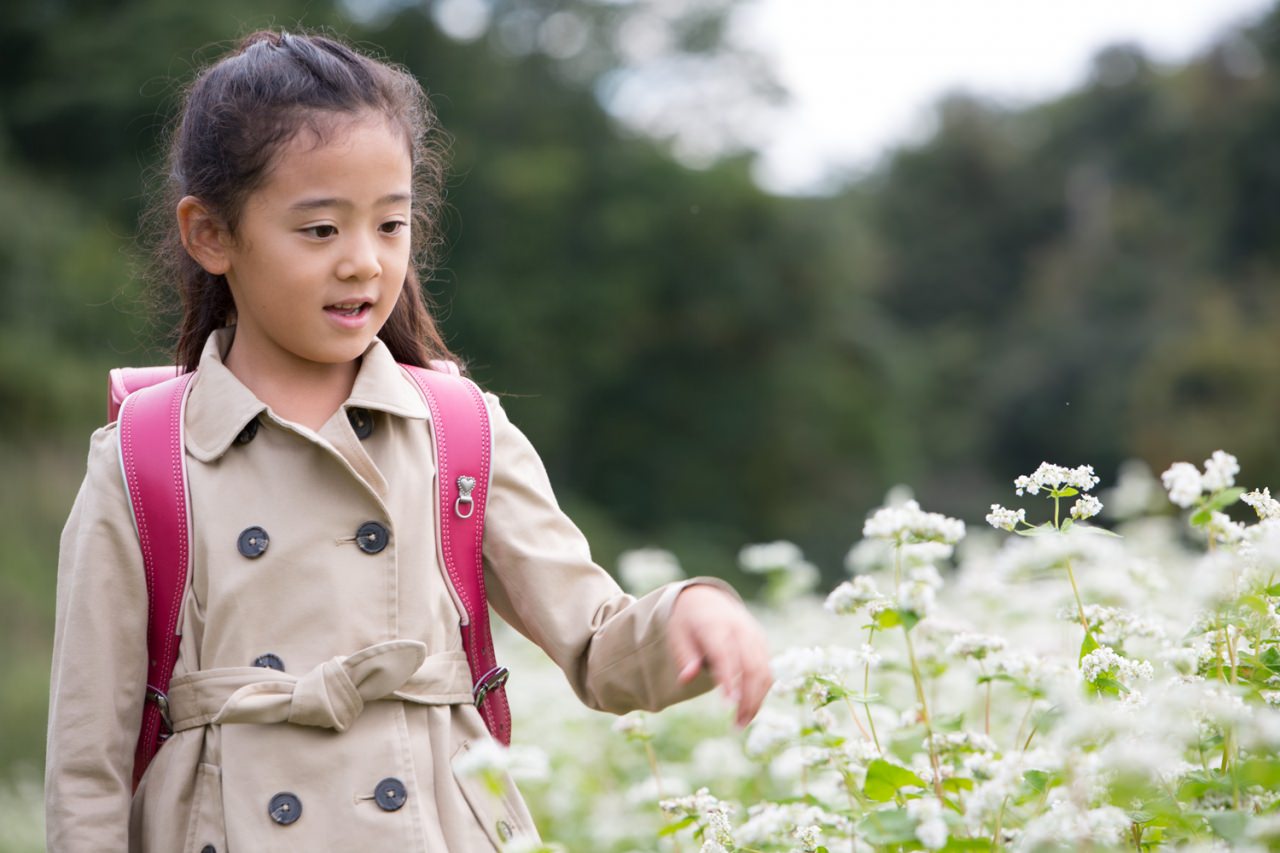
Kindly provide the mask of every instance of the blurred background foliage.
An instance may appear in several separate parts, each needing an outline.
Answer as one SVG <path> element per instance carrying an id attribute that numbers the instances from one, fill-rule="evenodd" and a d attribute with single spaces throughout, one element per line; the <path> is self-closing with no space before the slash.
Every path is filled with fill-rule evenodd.
<path id="1" fill-rule="evenodd" d="M 171 317 L 153 314 L 140 284 L 135 224 L 174 104 L 196 68 L 257 26 L 328 28 L 405 64 L 423 79 L 454 142 L 446 256 L 431 286 L 448 339 L 540 448 L 563 500 L 609 568 L 621 549 L 653 543 L 676 551 L 689 571 L 743 580 L 733 558 L 743 543 L 784 538 L 800 543 L 832 583 L 864 517 L 893 483 L 909 482 L 927 507 L 981 522 L 980 511 L 1041 461 L 1094 464 L 1106 483 L 1130 456 L 1161 470 L 1173 459 L 1200 460 L 1224 446 L 1261 485 L 1279 485 L 1280 243 L 1280 9 L 1177 69 L 1153 65 L 1136 49 L 1119 45 L 1098 54 L 1089 80 L 1063 98 L 1014 111 L 966 94 L 941 101 L 933 134 L 823 197 L 772 197 L 752 184 L 748 144 L 705 158 L 622 127 L 600 106 L 609 94 L 663 73 L 721 80 L 733 103 L 683 105 L 714 136 L 730 137 L 745 105 L 765 112 L 783 96 L 758 58 L 727 47 L 721 35 L 729 0 L 690 2 L 670 21 L 662 55 L 639 64 L 621 39 L 642 5 L 570 0 L 492 0 L 490 17 L 465 42 L 443 36 L 431 2 L 333 3 L 299 0 L 197 4 L 166 0 L 56 3 L 10 0 L 0 23 L 0 453 L 7 488 L 0 492 L 0 641 L 0 774 L 41 763 L 58 534 L 82 473 L 88 434 L 103 418 L 106 368 L 164 360 Z"/>

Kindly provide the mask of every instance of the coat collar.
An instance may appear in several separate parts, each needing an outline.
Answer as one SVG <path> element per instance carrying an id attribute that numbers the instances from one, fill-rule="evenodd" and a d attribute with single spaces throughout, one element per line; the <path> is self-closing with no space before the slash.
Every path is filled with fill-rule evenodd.
<path id="1" fill-rule="evenodd" d="M 250 421 L 265 412 L 271 419 L 284 423 L 227 368 L 223 360 L 234 338 L 234 327 L 225 327 L 211 334 L 201 355 L 196 376 L 187 402 L 184 421 L 187 447 L 197 459 L 207 462 L 220 457 Z M 343 403 L 343 409 L 358 408 L 372 409 L 407 418 L 427 419 L 428 411 L 419 391 L 396 362 L 383 342 L 375 338 L 363 355 L 350 397 Z"/>

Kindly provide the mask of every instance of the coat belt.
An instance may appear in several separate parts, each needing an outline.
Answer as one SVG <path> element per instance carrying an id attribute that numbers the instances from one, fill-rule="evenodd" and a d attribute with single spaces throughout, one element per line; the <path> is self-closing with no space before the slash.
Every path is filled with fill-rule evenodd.
<path id="1" fill-rule="evenodd" d="M 335 657 L 298 676 L 260 667 L 233 667 L 202 670 L 174 678 L 167 696 L 173 732 L 211 724 L 260 723 L 290 723 L 330 728 L 342 732 L 348 728 L 368 702 L 387 698 L 426 705 L 469 704 L 473 702 L 470 668 L 463 650 L 427 655 L 426 644 L 411 640 L 395 640 L 370 646 L 351 655 Z"/>

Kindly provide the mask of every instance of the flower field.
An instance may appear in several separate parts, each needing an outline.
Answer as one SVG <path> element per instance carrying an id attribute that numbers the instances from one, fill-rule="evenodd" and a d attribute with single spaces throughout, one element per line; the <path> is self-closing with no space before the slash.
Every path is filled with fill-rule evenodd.
<path id="1" fill-rule="evenodd" d="M 493 760 L 516 774 L 545 836 L 571 851 L 812 851 L 835 850 L 1274 849 L 1280 846 L 1280 639 L 1280 507 L 1267 490 L 1244 492 L 1235 458 L 1218 451 L 1202 468 L 1179 462 L 1159 482 L 1136 466 L 1125 470 L 1116 486 L 1099 492 L 1093 469 L 1046 465 L 1015 483 L 1017 507 L 993 506 L 981 531 L 898 499 L 870 516 L 847 561 L 854 578 L 826 594 L 811 588 L 817 576 L 793 545 L 776 543 L 743 549 L 742 566 L 768 575 L 771 605 L 758 612 L 774 644 L 776 685 L 763 711 L 744 733 L 731 729 L 729 705 L 712 695 L 657 713 L 614 718 L 584 710 L 536 650 L 507 635 L 502 649 L 514 672 L 510 687 L 518 743 L 531 744 Z M 656 551 L 630 554 L 619 573 L 643 588 L 677 571 L 670 556 Z M 511 850 L 560 849 L 516 841 Z"/>
<path id="2" fill-rule="evenodd" d="M 749 546 L 739 556 L 744 569 L 765 575 L 765 601 L 756 611 L 773 643 L 776 686 L 760 715 L 744 732 L 733 729 L 729 703 L 712 694 L 663 711 L 617 718 L 584 709 L 543 653 L 498 623 L 499 658 L 514 672 L 508 689 L 515 718 L 515 747 L 473 751 L 459 771 L 518 780 L 548 844 L 513 839 L 509 851 L 590 851 L 594 853 L 764 851 L 1182 849 L 1264 850 L 1280 848 L 1280 505 L 1267 490 L 1244 491 L 1235 458 L 1218 451 L 1201 467 L 1178 462 L 1158 481 L 1138 465 L 1126 469 L 1115 486 L 1102 490 L 1091 468 L 1045 465 L 1014 483 L 1014 507 L 992 506 L 980 530 L 923 509 L 903 494 L 869 516 L 846 561 L 852 580 L 818 591 L 818 573 L 789 542 Z M 39 779 L 34 772 L 0 787 L 0 850 L 42 850 Z M 625 554 L 618 575 L 637 594 L 680 575 L 672 555 L 656 549 Z"/>

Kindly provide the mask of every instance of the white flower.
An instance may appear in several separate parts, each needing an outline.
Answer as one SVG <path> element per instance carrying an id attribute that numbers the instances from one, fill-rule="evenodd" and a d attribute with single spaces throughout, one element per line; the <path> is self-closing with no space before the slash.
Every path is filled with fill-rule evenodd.
<path id="1" fill-rule="evenodd" d="M 911 612 L 922 618 L 928 616 L 934 609 L 936 598 L 936 592 L 933 586 L 925 582 L 917 581 L 903 584 L 897 598 L 899 609 Z"/>
<path id="2" fill-rule="evenodd" d="M 1080 666 L 1081 678 L 1092 684 L 1103 675 L 1109 675 L 1127 687 L 1137 680 L 1151 680 L 1155 674 L 1152 665 L 1146 661 L 1136 661 L 1119 655 L 1111 647 L 1103 646 L 1092 651 L 1081 659 Z"/>
<path id="3" fill-rule="evenodd" d="M 618 572 L 623 586 L 630 592 L 636 595 L 642 595 L 667 583 L 682 579 L 684 574 L 675 555 L 668 551 L 656 548 L 645 548 L 626 551 L 618 557 Z"/>
<path id="4" fill-rule="evenodd" d="M 882 659 L 881 655 L 877 652 L 871 644 L 867 643 L 862 643 L 856 654 L 856 658 L 866 667 L 874 668 L 879 665 Z"/>
<path id="5" fill-rule="evenodd" d="M 1093 517 L 1100 513 L 1102 509 L 1102 503 L 1095 497 L 1091 495 L 1082 495 L 1076 500 L 1071 509 L 1071 513 L 1072 517 L 1081 520 Z"/>
<path id="6" fill-rule="evenodd" d="M 991 511 L 986 517 L 987 523 L 995 528 L 1013 532 L 1019 523 L 1026 523 L 1026 509 L 1010 510 L 998 504 L 991 504 Z"/>
<path id="7" fill-rule="evenodd" d="M 911 542 L 938 541 L 953 545 L 965 536 L 965 522 L 935 513 L 922 511 L 917 501 L 909 500 L 900 506 L 880 508 L 865 521 L 863 532 L 864 537 L 888 540 L 900 544 Z"/>
<path id="8" fill-rule="evenodd" d="M 773 571 L 788 570 L 797 563 L 803 562 L 803 556 L 800 548 L 793 543 L 786 541 L 749 545 L 744 547 L 739 551 L 738 560 L 743 571 L 756 574 L 763 574 Z"/>
<path id="9" fill-rule="evenodd" d="M 1186 462 L 1176 462 L 1161 475 L 1161 480 L 1169 494 L 1170 500 L 1177 505 L 1186 508 L 1192 506 L 1200 497 L 1204 490 L 1203 478 L 1196 467 Z"/>
<path id="10" fill-rule="evenodd" d="M 545 779 L 549 773 L 549 760 L 547 754 L 537 747 L 523 746 L 504 747 L 491 739 L 485 739 L 472 743 L 468 749 L 453 762 L 454 770 L 462 776 L 482 775 L 492 773 L 507 773 L 514 779 Z"/>
<path id="11" fill-rule="evenodd" d="M 916 822 L 915 835 L 927 849 L 938 849 L 946 845 L 948 834 L 947 827 L 942 818 L 941 804 L 933 797 L 927 797 L 907 801 L 907 812 Z"/>
<path id="12" fill-rule="evenodd" d="M 611 727 L 614 732 L 629 737 L 646 737 L 649 733 L 646 713 L 637 711 L 622 716 L 613 722 Z"/>
<path id="13" fill-rule="evenodd" d="M 1258 515 L 1259 519 L 1265 520 L 1270 519 L 1280 519 L 1280 502 L 1271 497 L 1269 488 L 1265 488 L 1260 491 L 1256 490 L 1241 495 L 1241 501 L 1254 508 Z"/>
<path id="14" fill-rule="evenodd" d="M 825 602 L 824 607 L 832 613 L 847 615 L 855 613 L 864 605 L 883 597 L 876 588 L 874 582 L 869 576 L 859 575 L 851 582 L 843 582 L 830 593 Z"/>
<path id="15" fill-rule="evenodd" d="M 1099 481 L 1091 465 L 1084 465 L 1070 469 L 1043 461 L 1034 473 L 1020 476 L 1014 482 L 1016 493 L 1021 496 L 1025 493 L 1037 494 L 1040 489 L 1057 490 L 1067 487 L 1071 487 L 1083 492 L 1091 490 Z"/>
<path id="16" fill-rule="evenodd" d="M 1246 530 L 1243 524 L 1232 520 L 1224 513 L 1215 510 L 1210 516 L 1210 520 L 1207 529 L 1210 535 L 1217 541 L 1224 544 L 1232 544 L 1240 541 L 1245 538 Z"/>
<path id="17" fill-rule="evenodd" d="M 808 826 L 797 826 L 794 832 L 794 836 L 800 844 L 802 849 L 806 853 L 811 853 L 817 849 L 821 843 L 821 829 L 817 826 L 810 825 Z"/>
<path id="18" fill-rule="evenodd" d="M 835 646 L 827 648 L 790 648 L 772 659 L 771 667 L 775 680 L 774 691 L 783 694 L 789 693 L 822 701 L 829 699 L 829 686 L 822 681 L 829 681 L 842 684 L 855 673 L 861 674 L 864 665 L 859 657 L 852 649 Z"/>
<path id="19" fill-rule="evenodd" d="M 793 716 L 776 712 L 766 708 L 760 711 L 750 725 L 743 748 L 747 755 L 756 758 L 773 753 L 781 748 L 799 740 L 801 730 L 799 721 Z"/>
<path id="20" fill-rule="evenodd" d="M 1006 647 L 1006 642 L 1002 637 L 970 633 L 962 633 L 957 635 L 946 648 L 946 654 L 955 656 L 970 657 L 976 660 L 982 660 L 990 653 L 1000 651 Z"/>
<path id="21" fill-rule="evenodd" d="M 1233 486 L 1235 482 L 1235 475 L 1239 473 L 1240 467 L 1236 457 L 1221 450 L 1217 450 L 1212 454 L 1211 458 L 1205 461 L 1205 472 L 1202 480 L 1205 491 L 1216 492 Z"/>

